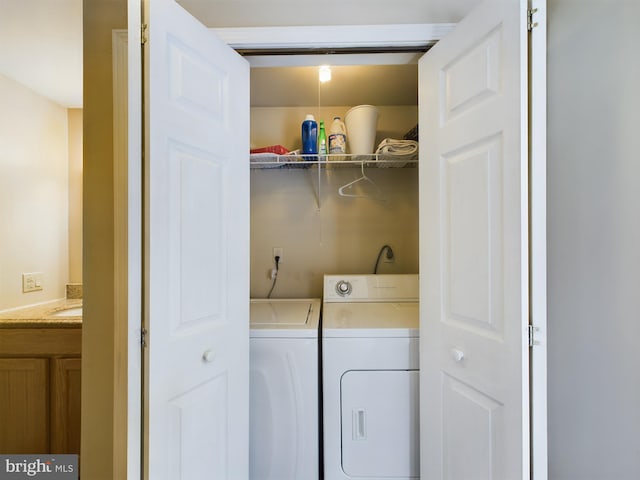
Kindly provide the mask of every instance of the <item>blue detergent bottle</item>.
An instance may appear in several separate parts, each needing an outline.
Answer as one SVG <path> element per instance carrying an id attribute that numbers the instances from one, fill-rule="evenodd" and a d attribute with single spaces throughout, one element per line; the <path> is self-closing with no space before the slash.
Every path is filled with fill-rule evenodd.
<path id="1" fill-rule="evenodd" d="M 302 124 L 301 135 L 302 133 L 302 154 L 318 154 L 318 125 L 313 115 L 312 114 L 308 114 Z M 315 160 L 315 157 L 304 157 L 305 160 Z"/>

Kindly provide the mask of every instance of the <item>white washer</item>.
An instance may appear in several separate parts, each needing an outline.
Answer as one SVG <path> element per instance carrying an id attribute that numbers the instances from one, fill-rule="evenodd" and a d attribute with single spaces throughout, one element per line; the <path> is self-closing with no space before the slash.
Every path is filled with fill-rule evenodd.
<path id="1" fill-rule="evenodd" d="M 319 475 L 319 359 L 318 340 L 319 318 L 321 304 L 320 299 L 251 299 L 250 307 L 250 480 L 280 480 L 317 479 Z"/>
<path id="2" fill-rule="evenodd" d="M 324 294 L 322 324 L 322 342 L 324 457 L 324 480 L 360 479 L 401 480 L 419 477 L 419 330 L 418 275 L 325 275 L 324 280 Z"/>

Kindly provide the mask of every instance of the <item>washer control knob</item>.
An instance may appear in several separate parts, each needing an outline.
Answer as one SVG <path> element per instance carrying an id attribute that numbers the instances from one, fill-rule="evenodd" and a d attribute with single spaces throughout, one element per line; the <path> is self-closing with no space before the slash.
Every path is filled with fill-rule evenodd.
<path id="1" fill-rule="evenodd" d="M 336 291 L 339 295 L 344 297 L 345 296 L 349 295 L 352 291 L 352 286 L 349 281 L 340 280 L 336 285 Z"/>

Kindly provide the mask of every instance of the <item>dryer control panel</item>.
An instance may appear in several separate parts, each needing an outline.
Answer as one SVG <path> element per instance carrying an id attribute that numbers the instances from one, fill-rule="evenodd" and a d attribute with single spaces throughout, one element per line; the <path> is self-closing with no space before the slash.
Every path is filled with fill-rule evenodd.
<path id="1" fill-rule="evenodd" d="M 369 274 L 365 275 L 324 275 L 324 301 L 329 303 L 338 302 L 388 302 L 417 301 L 419 296 L 419 282 L 417 274 Z"/>

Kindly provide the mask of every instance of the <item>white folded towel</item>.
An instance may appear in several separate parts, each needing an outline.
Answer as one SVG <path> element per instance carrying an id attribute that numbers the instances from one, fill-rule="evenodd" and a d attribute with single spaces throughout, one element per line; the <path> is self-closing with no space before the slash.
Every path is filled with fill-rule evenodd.
<path id="1" fill-rule="evenodd" d="M 414 155 L 418 150 L 418 142 L 411 140 L 385 138 L 379 145 L 376 151 L 377 154 L 381 154 L 406 157 L 407 156 Z"/>
<path id="2" fill-rule="evenodd" d="M 418 142 L 410 140 L 385 138 L 379 145 L 376 150 L 376 154 L 378 155 L 378 159 L 389 163 L 383 163 L 379 165 L 382 167 L 403 167 L 407 164 L 401 160 L 413 160 L 417 159 L 418 146 Z"/>

